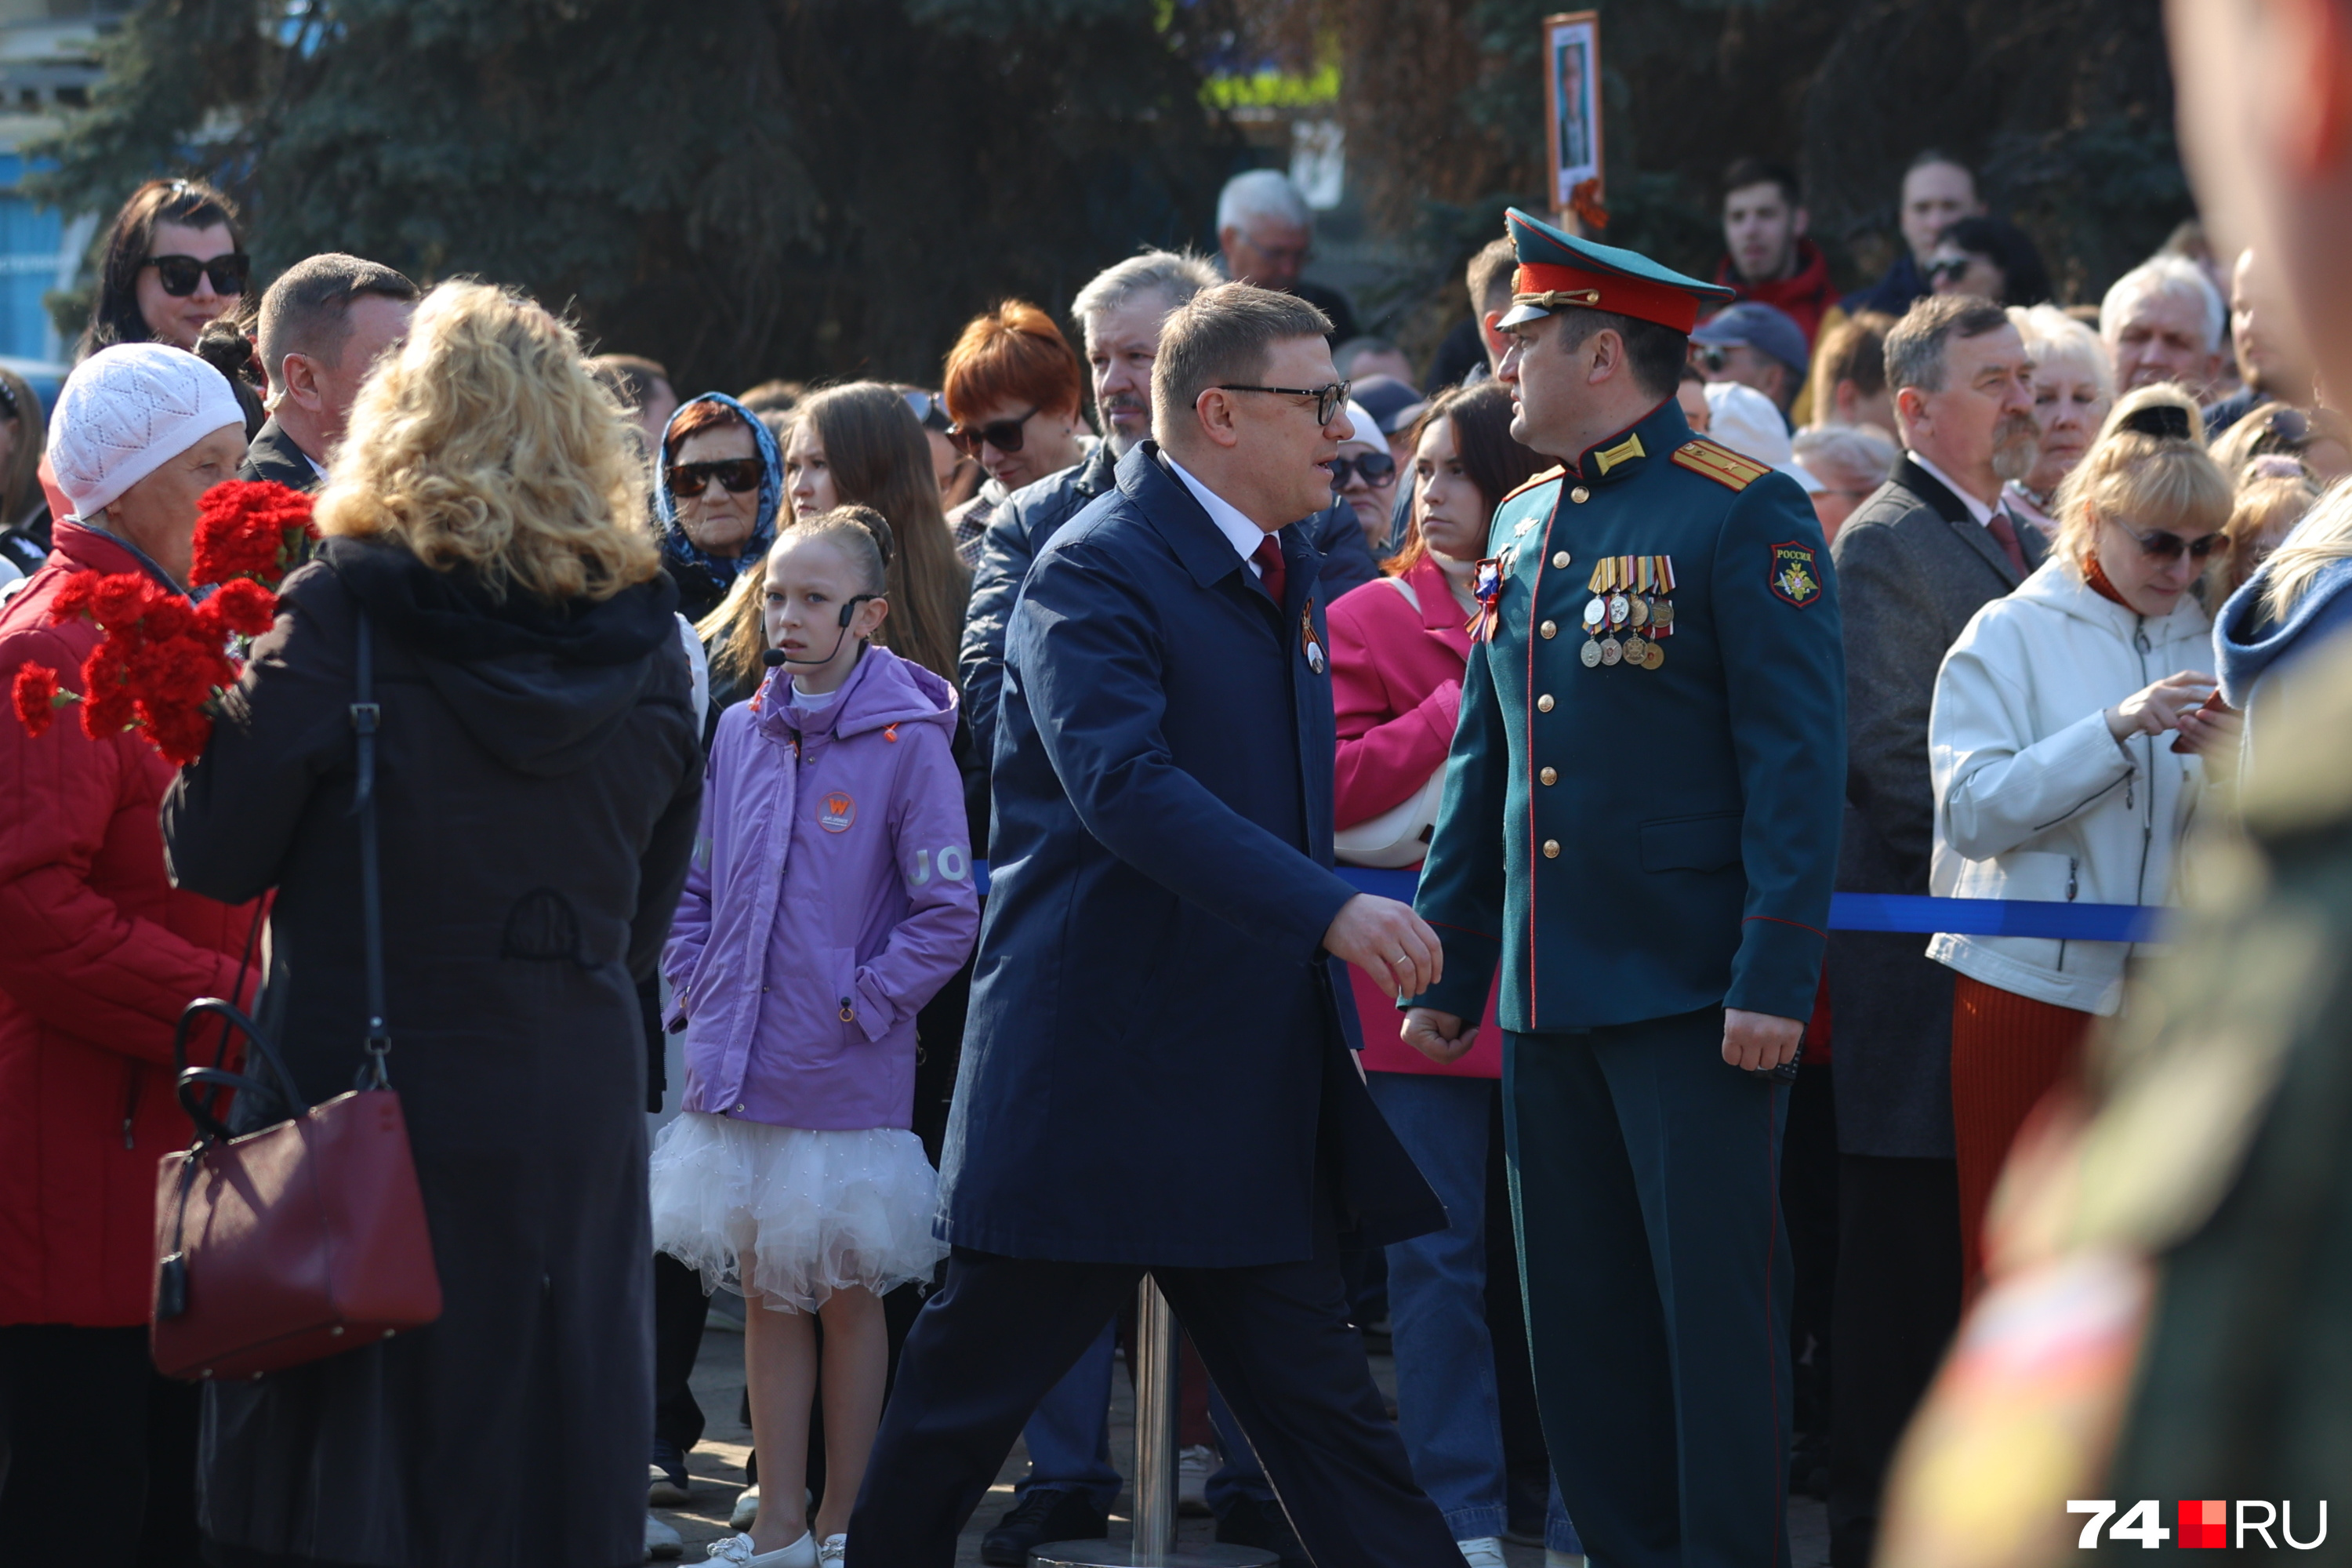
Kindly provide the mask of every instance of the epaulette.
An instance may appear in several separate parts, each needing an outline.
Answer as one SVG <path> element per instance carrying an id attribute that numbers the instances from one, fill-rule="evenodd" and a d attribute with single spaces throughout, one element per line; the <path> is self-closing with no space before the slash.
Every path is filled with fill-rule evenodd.
<path id="1" fill-rule="evenodd" d="M 1557 481 L 1564 478 L 1566 471 L 1565 465 L 1558 465 L 1532 477 L 1507 494 L 1503 499 L 1503 502 L 1507 502 L 1524 493 L 1549 483 Z"/>
<path id="2" fill-rule="evenodd" d="M 1671 461 L 1738 492 L 1773 471 L 1769 466 L 1759 463 L 1710 440 L 1698 437 L 1673 452 Z"/>

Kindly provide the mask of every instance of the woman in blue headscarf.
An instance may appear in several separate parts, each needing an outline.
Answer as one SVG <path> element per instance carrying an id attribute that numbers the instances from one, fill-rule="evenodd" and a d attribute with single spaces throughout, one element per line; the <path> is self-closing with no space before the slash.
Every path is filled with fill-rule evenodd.
<path id="1" fill-rule="evenodd" d="M 719 605 L 742 573 L 755 570 L 774 541 L 782 492 L 782 458 L 774 437 L 752 413 L 732 397 L 711 392 L 680 405 L 666 429 L 654 491 L 664 563 L 679 591 L 680 613 L 698 621 Z"/>

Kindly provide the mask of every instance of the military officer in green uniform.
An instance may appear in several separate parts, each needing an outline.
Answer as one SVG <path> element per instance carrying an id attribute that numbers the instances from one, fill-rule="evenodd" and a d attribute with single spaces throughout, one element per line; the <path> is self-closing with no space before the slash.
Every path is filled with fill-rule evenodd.
<path id="1" fill-rule="evenodd" d="M 1843 655 L 1828 552 L 1808 500 L 1793 479 L 1692 434 L 1674 395 L 1698 309 L 1730 293 L 1511 211 L 1518 262 L 1502 377 L 1516 384 L 1515 437 L 1565 462 L 1499 506 L 1475 584 L 1482 605 L 1440 815 L 1415 903 L 1446 947 L 1443 983 L 1409 1003 L 1405 1037 L 1441 1062 L 1465 1050 L 1499 960 L 1508 1152 L 1539 1407 L 1564 1500 L 1595 1563 L 1612 1568 L 1760 1568 L 1786 1563 L 1790 1258 L 1775 1196 L 1786 1084 L 1820 976 L 1844 787 Z"/>

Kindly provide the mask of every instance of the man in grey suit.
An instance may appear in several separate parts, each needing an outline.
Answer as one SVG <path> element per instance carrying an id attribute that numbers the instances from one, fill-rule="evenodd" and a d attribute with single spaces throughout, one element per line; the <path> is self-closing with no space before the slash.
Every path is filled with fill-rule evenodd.
<path id="1" fill-rule="evenodd" d="M 1944 654 L 1981 604 L 2007 594 L 2043 560 L 2049 542 L 2000 508 L 2001 482 L 2026 473 L 2037 456 L 2029 360 L 2020 335 L 1999 307 L 1980 298 L 1947 294 L 1921 299 L 1886 337 L 1884 353 L 1905 452 L 1886 483 L 1849 517 L 1832 546 L 1845 626 L 1849 764 L 1837 888 L 1853 892 L 1927 893 L 1934 815 L 1927 735 L 1935 683 Z M 1880 1487 L 1892 1449 L 1958 1321 L 1961 1274 L 1949 1071 L 1953 980 L 1916 934 L 1832 932 L 1828 945 L 1840 1155 L 1840 1247 L 1834 1306 L 1830 1520 L 1832 1568 L 1866 1568 L 1874 1541 Z"/>

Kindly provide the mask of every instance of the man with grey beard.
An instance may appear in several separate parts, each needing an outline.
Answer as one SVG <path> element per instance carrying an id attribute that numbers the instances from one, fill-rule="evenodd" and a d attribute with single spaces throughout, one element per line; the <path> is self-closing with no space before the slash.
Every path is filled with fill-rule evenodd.
<path id="1" fill-rule="evenodd" d="M 1927 894 L 1934 816 L 1927 731 L 1936 678 L 1946 651 L 1981 605 L 2013 589 L 2045 559 L 2049 541 L 2000 508 L 2001 485 L 2032 468 L 2037 440 L 2028 353 L 2002 309 L 1983 298 L 1944 294 L 1919 300 L 1885 339 L 1885 369 L 1905 452 L 1885 484 L 1850 515 L 1831 548 L 1845 627 L 1849 763 L 1837 889 L 1861 892 Z M 1962 1285 L 1949 1077 L 1953 981 L 1916 934 L 1832 932 L 1828 944 L 1839 1149 L 1840 1242 L 1833 1303 L 1830 1521 L 1832 1568 L 1864 1568 L 1871 1559 L 1883 1478 L 1895 1444 L 1935 1370 L 1958 1318 Z"/>

